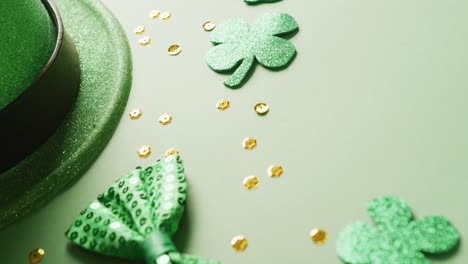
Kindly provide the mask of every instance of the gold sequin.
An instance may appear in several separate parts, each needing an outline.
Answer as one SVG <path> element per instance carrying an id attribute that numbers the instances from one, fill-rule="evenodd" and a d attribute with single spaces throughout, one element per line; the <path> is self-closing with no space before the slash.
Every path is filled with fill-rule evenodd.
<path id="1" fill-rule="evenodd" d="M 178 155 L 179 153 L 179 151 L 178 150 L 174 148 L 172 148 L 168 149 L 165 153 L 165 157 L 168 157 L 174 155 Z"/>
<path id="2" fill-rule="evenodd" d="M 254 176 L 249 176 L 244 179 L 243 184 L 246 189 L 251 190 L 256 189 L 258 187 L 259 181 L 258 177 Z"/>
<path id="3" fill-rule="evenodd" d="M 150 18 L 155 19 L 159 16 L 161 12 L 158 10 L 152 10 L 149 14 L 149 16 Z"/>
<path id="4" fill-rule="evenodd" d="M 140 109 L 133 109 L 129 114 L 130 119 L 135 120 L 139 119 L 142 115 L 142 110 Z"/>
<path id="5" fill-rule="evenodd" d="M 216 103 L 216 107 L 220 110 L 223 110 L 221 111 L 228 109 L 230 106 L 230 101 L 226 99 L 222 99 Z"/>
<path id="6" fill-rule="evenodd" d="M 283 170 L 282 166 L 278 165 L 271 165 L 268 169 L 268 175 L 273 178 L 277 178 L 282 176 Z"/>
<path id="7" fill-rule="evenodd" d="M 137 26 L 136 28 L 135 26 L 134 32 L 135 34 L 140 35 L 144 33 L 146 31 L 146 27 L 144 26 Z"/>
<path id="8" fill-rule="evenodd" d="M 327 234 L 324 230 L 317 228 L 313 229 L 312 229 L 309 234 L 311 239 L 315 244 L 320 245 L 324 244 L 326 242 L 327 238 Z"/>
<path id="9" fill-rule="evenodd" d="M 159 117 L 159 123 L 162 125 L 167 125 L 171 123 L 173 119 L 174 118 L 170 115 L 168 114 L 164 114 Z"/>
<path id="10" fill-rule="evenodd" d="M 149 146 L 143 146 L 139 148 L 138 152 L 138 156 L 141 158 L 146 158 L 151 155 L 152 151 L 152 148 Z"/>
<path id="11" fill-rule="evenodd" d="M 254 138 L 249 137 L 245 139 L 244 140 L 242 144 L 243 148 L 249 150 L 251 150 L 255 148 L 257 144 L 256 139 Z"/>
<path id="12" fill-rule="evenodd" d="M 161 20 L 166 20 L 170 19 L 172 15 L 171 12 L 167 11 L 162 13 L 161 13 L 159 17 Z"/>
<path id="13" fill-rule="evenodd" d="M 215 29 L 216 25 L 216 24 L 211 21 L 208 21 L 203 24 L 203 29 L 206 31 L 211 31 Z"/>
<path id="14" fill-rule="evenodd" d="M 139 44 L 142 46 L 146 46 L 150 44 L 151 42 L 151 38 L 147 36 L 143 37 L 139 39 Z"/>
<path id="15" fill-rule="evenodd" d="M 168 49 L 168 51 L 169 55 L 173 56 L 178 55 L 181 51 L 182 50 L 180 46 L 175 44 L 176 45 L 171 45 Z"/>
<path id="16" fill-rule="evenodd" d="M 232 238 L 231 243 L 232 248 L 237 252 L 240 252 L 238 253 L 245 251 L 248 245 L 248 241 L 247 240 L 244 236 L 240 235 L 238 236 L 234 236 L 236 237 Z"/>
<path id="17" fill-rule="evenodd" d="M 254 106 L 254 108 L 255 112 L 260 115 L 264 115 L 268 113 L 269 109 L 269 106 L 265 103 L 259 103 Z"/>
<path id="18" fill-rule="evenodd" d="M 44 249 L 40 248 L 39 248 L 32 250 L 29 255 L 29 262 L 30 264 L 34 264 L 38 263 L 44 258 L 45 254 L 45 253 Z"/>

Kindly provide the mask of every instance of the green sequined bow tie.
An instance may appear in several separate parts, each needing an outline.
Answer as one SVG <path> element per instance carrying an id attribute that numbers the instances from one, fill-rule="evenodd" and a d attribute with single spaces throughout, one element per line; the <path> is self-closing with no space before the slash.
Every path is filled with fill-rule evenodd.
<path id="1" fill-rule="evenodd" d="M 66 235 L 70 240 L 84 248 L 104 255 L 128 259 L 145 259 L 147 264 L 217 264 L 221 262 L 210 260 L 202 260 L 196 257 L 178 253 L 171 238 L 178 229 L 179 224 L 184 208 L 187 186 L 182 161 L 179 156 L 169 156 L 163 160 L 159 160 L 156 164 L 145 169 L 138 168 L 119 180 L 82 211 L 66 233 Z"/>

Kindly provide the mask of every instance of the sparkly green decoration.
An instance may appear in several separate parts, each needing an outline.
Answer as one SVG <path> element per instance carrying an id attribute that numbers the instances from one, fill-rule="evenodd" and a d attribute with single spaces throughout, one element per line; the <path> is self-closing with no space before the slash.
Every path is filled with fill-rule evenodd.
<path id="1" fill-rule="evenodd" d="M 248 4 L 256 4 L 267 3 L 271 3 L 280 1 L 282 0 L 243 0 Z"/>
<path id="2" fill-rule="evenodd" d="M 291 42 L 280 37 L 297 31 L 298 27 L 297 23 L 290 15 L 282 13 L 267 13 L 257 19 L 251 28 L 242 18 L 234 18 L 227 21 L 218 26 L 211 34 L 211 42 L 217 45 L 210 50 L 206 56 L 206 60 L 210 68 L 217 72 L 234 72 L 232 76 L 223 83 L 228 87 L 233 88 L 239 88 L 246 81 L 248 74 L 253 67 L 256 60 L 263 66 L 269 69 L 279 70 L 288 66 L 295 56 L 296 50 L 294 46 Z"/>
<path id="3" fill-rule="evenodd" d="M 138 168 L 112 185 L 107 191 L 102 194 L 85 209 L 81 213 L 72 224 L 66 235 L 70 240 L 84 248 L 103 255 L 135 260 L 145 260 L 147 264 L 217 264 L 221 262 L 210 260 L 202 260 L 196 257 L 178 253 L 171 238 L 178 229 L 180 219 L 182 215 L 187 194 L 187 186 L 182 161 L 179 156 L 171 156 L 159 161 L 154 165 L 144 169 Z"/>
<path id="4" fill-rule="evenodd" d="M 445 217 L 441 216 L 430 216 L 414 221 L 411 209 L 405 201 L 397 197 L 386 196 L 371 201 L 368 206 L 368 211 L 371 217 L 377 225 L 376 227 L 363 222 L 358 222 L 348 226 L 343 229 L 340 234 L 337 241 L 337 255 L 345 262 L 351 264 L 430 264 L 430 260 L 426 259 L 422 252 L 433 254 L 450 252 L 458 243 L 460 238 L 457 232 Z"/>

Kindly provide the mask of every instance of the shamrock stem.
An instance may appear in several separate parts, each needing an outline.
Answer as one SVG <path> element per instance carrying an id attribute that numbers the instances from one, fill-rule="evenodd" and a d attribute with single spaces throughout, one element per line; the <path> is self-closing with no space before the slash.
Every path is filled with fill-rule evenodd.
<path id="1" fill-rule="evenodd" d="M 254 54 L 243 59 L 242 63 L 241 64 L 233 74 L 233 75 L 224 82 L 225 85 L 230 88 L 238 88 L 242 85 L 251 69 L 255 59 L 255 58 Z"/>

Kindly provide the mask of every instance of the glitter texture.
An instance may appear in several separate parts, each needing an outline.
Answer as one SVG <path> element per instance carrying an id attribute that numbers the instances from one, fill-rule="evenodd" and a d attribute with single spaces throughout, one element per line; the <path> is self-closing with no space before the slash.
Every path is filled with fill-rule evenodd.
<path id="1" fill-rule="evenodd" d="M 23 216 L 33 209 L 38 209 L 81 174 L 92 164 L 107 144 L 116 128 L 124 112 L 131 85 L 131 55 L 125 33 L 118 22 L 108 10 L 98 0 L 82 0 L 78 1 L 64 0 L 55 0 L 63 19 L 66 31 L 74 39 L 81 63 L 81 84 L 77 100 L 70 113 L 56 132 L 49 140 L 24 160 L 11 169 L 0 175 L 0 194 L 0 228 L 1 228 Z"/>
<path id="2" fill-rule="evenodd" d="M 280 37 L 297 31 L 298 27 L 297 23 L 290 15 L 282 13 L 266 13 L 255 21 L 251 28 L 242 18 L 234 18 L 227 21 L 218 26 L 211 34 L 211 42 L 216 45 L 208 53 L 206 57 L 206 61 L 209 67 L 216 72 L 235 72 L 223 83 L 230 88 L 239 88 L 245 83 L 249 74 L 253 68 L 256 61 L 266 68 L 274 70 L 279 70 L 288 66 L 290 62 L 294 59 L 296 52 L 294 45 L 289 41 Z"/>
<path id="3" fill-rule="evenodd" d="M 25 91 L 25 90 L 39 75 L 48 61 L 54 50 L 57 40 L 57 29 L 41 1 L 0 0 L 0 7 L 1 12 L 0 19 L 0 36 L 2 36 L 0 43 L 0 85 L 0 110 L 4 108 Z"/>
<path id="4" fill-rule="evenodd" d="M 352 264 L 361 264 L 365 263 L 372 264 L 396 263 L 401 264 L 427 264 L 432 263 L 424 256 L 423 252 L 432 254 L 448 252 L 458 244 L 460 238 L 457 232 L 445 217 L 441 216 L 430 216 L 417 220 L 413 220 L 412 211 L 408 204 L 400 198 L 396 197 L 385 196 L 371 201 L 368 206 L 368 211 L 371 217 L 378 226 L 374 226 L 366 223 L 360 222 L 347 226 L 341 231 L 337 241 L 337 254 L 344 262 Z"/>
<path id="5" fill-rule="evenodd" d="M 187 185 L 182 162 L 179 156 L 170 156 L 145 169 L 137 168 L 113 184 L 108 190 L 101 194 L 88 207 L 84 209 L 71 225 L 65 236 L 71 241 L 83 248 L 103 255 L 128 259 L 136 259 L 141 260 L 146 259 L 146 263 L 160 263 L 164 257 L 168 263 L 182 263 L 216 264 L 220 262 L 209 260 L 202 260 L 192 256 L 183 255 L 177 252 L 170 238 L 177 232 L 187 196 Z"/>

